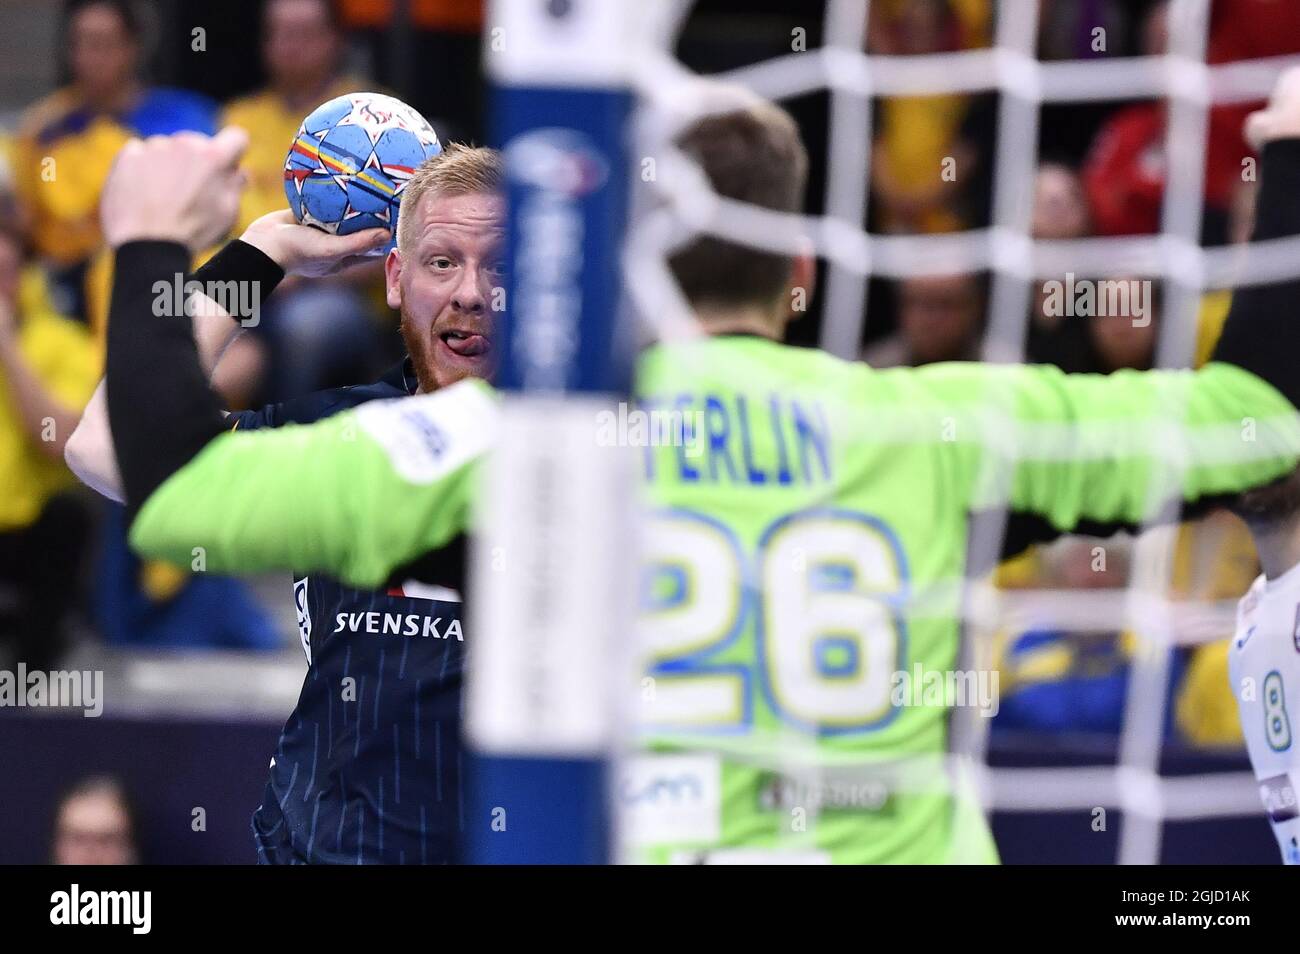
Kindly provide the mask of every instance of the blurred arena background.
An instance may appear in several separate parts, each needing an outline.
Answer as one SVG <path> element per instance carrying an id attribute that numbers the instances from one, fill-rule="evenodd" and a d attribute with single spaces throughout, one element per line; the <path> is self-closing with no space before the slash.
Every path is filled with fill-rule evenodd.
<path id="1" fill-rule="evenodd" d="M 61 466 L 61 445 L 99 376 L 109 276 L 95 221 L 97 189 L 128 135 L 243 124 L 252 137 L 243 223 L 283 205 L 281 164 L 299 122 L 317 104 L 349 89 L 386 89 L 423 111 L 443 141 L 485 140 L 488 100 L 479 63 L 486 13 L 476 0 L 76 0 L 0 0 L 0 668 L 102 670 L 103 715 L 0 707 L 0 863 L 96 858 L 172 863 L 253 861 L 248 827 L 280 725 L 296 698 L 304 669 L 287 577 L 223 580 L 137 559 L 125 549 L 120 511 L 78 485 Z M 972 245 L 880 245 L 865 280 L 822 259 L 819 292 L 790 331 L 793 344 L 825 345 L 878 366 L 1011 357 L 1097 373 L 1205 360 L 1228 308 L 1227 290 L 1156 289 L 1151 322 L 1060 319 L 1026 282 L 1014 342 L 995 332 L 991 302 L 1017 302 L 1016 289 L 995 279 L 984 237 L 1003 225 L 998 174 L 1033 177 L 1032 237 L 1070 242 L 1120 279 L 1158 273 L 1137 245 L 1091 246 L 1090 238 L 1180 234 L 1207 249 L 1227 250 L 1248 235 L 1253 183 L 1240 124 L 1300 50 L 1300 5 L 1282 0 L 1213 0 L 1186 52 L 1215 66 L 1252 61 L 1249 70 L 1223 75 L 1230 94 L 1189 118 L 1166 98 L 1155 59 L 1171 51 L 1170 5 L 1160 0 L 872 0 L 869 17 L 843 3 L 701 0 L 689 6 L 673 55 L 701 74 L 732 73 L 768 93 L 786 82 L 778 67 L 793 53 L 830 49 L 890 58 L 873 95 L 850 101 L 815 76 L 783 101 L 799 121 L 813 158 L 807 212 L 856 222 L 874 237 L 973 235 Z M 1078 537 L 1029 553 L 992 573 L 1003 607 L 987 635 L 1001 687 L 1000 711 L 977 746 L 1004 781 L 988 783 L 998 846 L 1005 862 L 1276 863 L 1278 854 L 1249 774 L 1225 665 L 1234 606 L 1258 571 L 1250 538 L 1235 518 L 1224 514 L 1172 530 L 1160 551 L 1121 539 L 1108 541 L 1099 566 L 1097 541 Z M 375 270 L 343 279 L 295 280 L 222 363 L 220 385 L 240 408 L 372 377 L 400 356 L 401 343 Z M 952 74 L 934 56 L 995 49 L 1017 41 L 1042 63 L 1073 64 L 1080 82 L 1005 96 L 1012 61 L 963 59 Z M 1160 615 L 1121 612 L 1133 580 L 1160 578 L 1168 611 L 1155 634 L 1123 623 Z M 1151 805 L 1114 780 L 1142 761 L 1173 784 Z M 1124 808 L 1154 822 L 1150 858 L 1120 850 Z M 21 392 L 40 387 L 67 413 L 44 436 Z M 822 325 L 828 297 L 861 320 Z M 1167 151 L 1168 123 L 1184 122 L 1187 136 L 1176 156 Z M 1146 740 L 1125 732 L 1139 708 L 1153 727 Z M 65 184 L 57 191 L 32 186 L 53 173 Z M 1098 805 L 1111 811 L 1103 831 L 1092 824 Z M 1017 40 L 1016 16 L 1037 27 Z M 960 175 L 934 177 L 949 158 Z M 1072 612 L 1050 598 L 1068 590 Z"/>

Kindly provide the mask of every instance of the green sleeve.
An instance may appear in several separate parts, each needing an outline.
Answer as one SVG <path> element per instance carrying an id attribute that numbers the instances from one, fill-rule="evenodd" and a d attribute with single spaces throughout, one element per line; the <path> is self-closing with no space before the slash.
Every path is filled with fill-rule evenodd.
<path id="1" fill-rule="evenodd" d="M 1267 382 L 1234 365 L 1213 362 L 1196 371 L 1120 371 L 1108 375 L 1066 374 L 1050 366 L 941 365 L 916 372 L 929 398 L 962 410 L 951 423 L 953 447 L 957 447 L 971 510 L 1006 502 L 1011 509 L 1043 516 L 1056 530 L 1069 530 L 1083 520 L 1117 524 L 1138 524 L 1156 517 L 1172 501 L 1236 494 L 1290 473 L 1300 456 L 1300 420 L 1290 402 Z"/>
<path id="2" fill-rule="evenodd" d="M 328 572 L 357 587 L 373 588 L 385 582 L 391 571 L 450 541 L 468 525 L 477 462 L 491 440 L 497 407 L 488 387 L 480 382 L 465 382 L 435 394 L 370 404 L 310 425 L 222 435 L 167 480 L 146 500 L 130 530 L 130 543 L 138 553 L 213 572 L 245 572 L 277 568 Z"/>

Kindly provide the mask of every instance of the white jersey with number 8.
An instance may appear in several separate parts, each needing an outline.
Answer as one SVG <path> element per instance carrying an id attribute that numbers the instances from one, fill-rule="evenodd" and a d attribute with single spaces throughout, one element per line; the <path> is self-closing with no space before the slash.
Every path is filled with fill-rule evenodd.
<path id="1" fill-rule="evenodd" d="M 1239 603 L 1236 632 L 1230 650 L 1229 673 L 1239 708 L 1245 740 L 1262 799 L 1286 864 L 1300 864 L 1300 744 L 1296 738 L 1297 723 L 1293 714 L 1300 711 L 1300 564 L 1271 581 L 1261 575 Z"/>

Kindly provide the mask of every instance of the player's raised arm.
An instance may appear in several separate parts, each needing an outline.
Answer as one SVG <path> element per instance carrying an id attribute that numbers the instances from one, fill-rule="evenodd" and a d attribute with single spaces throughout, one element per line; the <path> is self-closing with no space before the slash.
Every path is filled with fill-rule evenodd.
<path id="1" fill-rule="evenodd" d="M 1300 333 L 1295 311 L 1300 297 L 1300 279 L 1292 278 L 1286 281 L 1247 287 L 1236 290 L 1229 315 L 1211 360 L 1231 363 L 1247 369 L 1269 382 L 1300 407 Z M 1268 106 L 1248 117 L 1246 135 L 1261 153 L 1260 182 L 1252 241 L 1258 242 L 1300 234 L 1300 67 L 1293 67 L 1280 77 Z"/>
<path id="2" fill-rule="evenodd" d="M 132 141 L 122 148 L 104 189 L 100 212 L 106 241 L 115 252 L 115 273 L 107 341 L 106 398 L 128 512 L 132 515 L 155 486 L 223 429 L 220 406 L 203 373 L 187 316 L 160 317 L 154 311 L 155 287 L 187 272 L 191 256 L 226 233 L 237 212 L 242 179 L 238 164 L 248 143 L 244 131 L 231 127 L 211 138 L 189 133 Z"/>
<path id="3" fill-rule="evenodd" d="M 384 245 L 391 237 L 386 229 L 374 229 L 343 236 L 330 234 L 298 224 L 288 209 L 265 215 L 251 223 L 240 238 L 227 244 L 187 280 L 210 289 L 232 288 L 238 282 L 254 290 L 259 300 L 267 299 L 287 274 L 311 277 L 335 274 L 367 260 L 365 253 Z M 78 478 L 101 494 L 122 503 L 125 498 L 109 425 L 105 389 L 102 380 L 65 447 L 65 460 Z M 195 294 L 191 307 L 193 332 L 203 373 L 211 380 L 222 354 L 240 332 L 240 324 L 207 295 Z M 169 288 L 175 276 L 166 276 Z"/>
<path id="4" fill-rule="evenodd" d="M 106 232 L 117 253 L 108 338 L 107 407 L 118 454 L 134 546 L 143 553 L 191 565 L 201 554 L 204 568 L 215 571 L 275 567 L 330 570 L 356 586 L 382 584 L 391 570 L 450 540 L 467 527 L 474 464 L 491 439 L 496 405 L 484 383 L 466 382 L 429 396 L 373 406 L 314 425 L 253 434 L 231 434 L 225 430 L 218 400 L 208 384 L 188 321 L 156 316 L 150 307 L 155 283 L 182 270 L 192 250 L 233 214 L 240 136 L 211 139 L 169 137 L 136 144 L 124 154 L 105 188 Z M 146 169 L 185 169 L 166 185 L 174 203 L 139 213 L 124 196 Z"/>

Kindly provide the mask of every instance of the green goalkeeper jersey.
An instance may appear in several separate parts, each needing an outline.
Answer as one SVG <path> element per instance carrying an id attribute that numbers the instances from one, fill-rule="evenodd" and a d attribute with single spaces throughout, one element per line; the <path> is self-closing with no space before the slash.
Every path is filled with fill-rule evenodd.
<path id="1" fill-rule="evenodd" d="M 649 350 L 639 364 L 636 411 L 622 423 L 639 456 L 648 516 L 643 541 L 647 671 L 641 685 L 647 758 L 634 762 L 623 790 L 637 858 L 895 862 L 996 861 L 985 823 L 947 754 L 952 705 L 996 709 L 996 685 L 987 673 L 958 671 L 960 619 L 971 513 L 1001 506 L 1063 532 L 1081 525 L 1133 525 L 1158 516 L 1173 502 L 1236 493 L 1287 474 L 1300 456 L 1296 411 L 1272 386 L 1236 366 L 1212 363 L 1200 370 L 1067 375 L 1051 367 L 955 364 L 883 371 L 753 337 L 727 336 Z M 131 529 L 131 543 L 143 554 L 223 572 L 284 567 L 328 571 L 357 586 L 380 586 L 394 569 L 449 541 L 469 525 L 477 464 L 491 445 L 499 401 L 482 382 L 464 382 L 436 394 L 368 405 L 312 425 L 218 437 L 147 499 Z"/>

